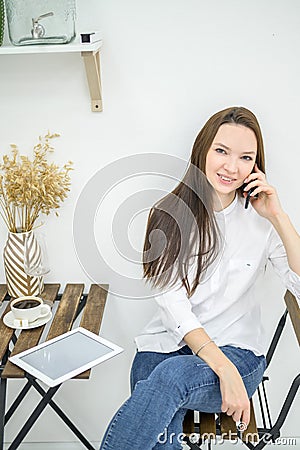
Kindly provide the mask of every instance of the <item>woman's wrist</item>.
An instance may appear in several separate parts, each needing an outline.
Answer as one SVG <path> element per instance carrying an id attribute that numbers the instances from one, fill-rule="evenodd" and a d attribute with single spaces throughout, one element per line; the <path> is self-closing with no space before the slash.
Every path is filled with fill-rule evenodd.
<path id="1" fill-rule="evenodd" d="M 202 344 L 201 345 L 197 351 L 195 352 L 196 356 L 200 356 L 199 355 L 202 349 L 208 345 L 208 344 L 213 343 L 215 342 L 211 339 L 208 340 Z"/>
<path id="2" fill-rule="evenodd" d="M 227 361 L 222 362 L 221 364 L 214 369 L 213 369 L 214 371 L 218 376 L 221 380 L 228 372 L 228 370 L 237 370 L 235 365 L 228 359 L 226 357 Z"/>
<path id="3" fill-rule="evenodd" d="M 272 224 L 276 230 L 281 227 L 284 227 L 284 223 L 285 225 L 288 221 L 289 223 L 289 217 L 287 213 L 283 210 L 282 210 L 275 215 L 269 218 L 269 220 Z"/>
<path id="4" fill-rule="evenodd" d="M 213 340 L 205 331 L 202 327 L 191 331 L 184 336 L 184 339 L 187 344 L 197 356 L 207 363 L 212 370 L 220 377 L 229 367 L 235 367 Z"/>
<path id="5" fill-rule="evenodd" d="M 198 355 L 201 359 L 207 363 L 213 371 L 217 374 L 220 379 L 226 371 L 227 372 L 229 368 L 233 366 L 235 367 L 232 363 L 217 345 L 213 341 L 209 345 L 205 345 Z"/>
<path id="6" fill-rule="evenodd" d="M 216 374 L 220 379 L 224 376 L 224 374 L 228 372 L 228 369 L 233 369 L 231 368 L 236 367 L 233 364 L 220 349 L 216 346 L 215 350 L 211 348 L 211 352 L 208 354 L 204 354 L 204 350 L 201 356 L 201 357 L 211 368 Z"/>

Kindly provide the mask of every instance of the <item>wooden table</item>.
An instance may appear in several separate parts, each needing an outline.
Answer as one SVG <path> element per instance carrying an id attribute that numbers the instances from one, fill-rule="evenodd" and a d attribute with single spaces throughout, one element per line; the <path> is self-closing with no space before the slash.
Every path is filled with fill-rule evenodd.
<path id="1" fill-rule="evenodd" d="M 52 399 L 61 385 L 46 390 L 38 383 L 36 379 L 8 361 L 8 357 L 30 348 L 38 344 L 41 338 L 45 325 L 29 330 L 22 330 L 19 334 L 13 329 L 6 326 L 1 317 L 0 324 L 0 359 L 1 363 L 0 370 L 0 450 L 3 450 L 4 440 L 4 430 L 5 426 L 23 400 L 30 389 L 35 388 L 43 397 L 30 417 L 18 433 L 8 450 L 15 450 L 21 443 L 47 405 L 51 406 L 66 424 L 88 449 L 93 450 L 95 449 Z M 62 294 L 59 294 L 60 284 L 46 284 L 42 297 L 45 302 L 53 306 L 55 301 L 59 302 L 57 309 L 53 315 L 46 341 L 71 330 L 74 322 L 82 311 L 80 326 L 94 333 L 99 333 L 107 296 L 108 284 L 97 285 L 92 283 L 88 294 L 84 294 L 84 284 L 67 284 Z M 7 379 L 20 379 L 26 378 L 27 382 L 7 411 L 6 409 Z M 9 304 L 11 299 L 7 293 L 6 285 L 0 284 L 0 301 L 8 301 L 2 317 L 11 309 Z M 90 377 L 91 369 L 75 377 L 81 379 L 86 379 Z M 9 346 L 12 342 L 14 346 L 10 353 Z"/>

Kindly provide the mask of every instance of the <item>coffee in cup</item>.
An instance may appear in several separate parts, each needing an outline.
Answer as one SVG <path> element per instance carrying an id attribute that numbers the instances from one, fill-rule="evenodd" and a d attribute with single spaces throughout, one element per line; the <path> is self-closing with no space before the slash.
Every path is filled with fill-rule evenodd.
<path id="1" fill-rule="evenodd" d="M 44 304 L 42 299 L 38 297 L 32 296 L 24 296 L 16 299 L 11 302 L 11 309 L 14 319 L 16 325 L 25 326 L 31 325 L 29 324 L 40 318 L 46 317 L 51 311 L 51 309 L 49 305 Z"/>

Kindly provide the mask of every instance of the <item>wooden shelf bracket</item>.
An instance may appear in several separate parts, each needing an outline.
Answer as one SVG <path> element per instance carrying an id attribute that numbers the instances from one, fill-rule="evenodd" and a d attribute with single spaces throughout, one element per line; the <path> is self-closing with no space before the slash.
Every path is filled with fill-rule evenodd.
<path id="1" fill-rule="evenodd" d="M 36 45 L 20 46 L 6 45 L 0 47 L 0 55 L 7 55 L 30 54 L 65 53 L 81 53 L 81 55 L 84 59 L 85 68 L 89 87 L 91 102 L 91 108 L 93 112 L 102 112 L 102 93 L 101 86 L 100 63 L 100 49 L 102 46 L 102 40 L 101 40 L 94 43 L 84 44 L 77 42 L 73 42 L 69 44 L 45 45 Z"/>
<path id="2" fill-rule="evenodd" d="M 101 77 L 100 72 L 100 50 L 94 51 L 87 51 L 81 52 L 81 56 L 83 57 L 84 61 L 85 67 L 91 99 L 91 110 L 94 112 L 100 112 L 103 110 L 102 101 Z"/>

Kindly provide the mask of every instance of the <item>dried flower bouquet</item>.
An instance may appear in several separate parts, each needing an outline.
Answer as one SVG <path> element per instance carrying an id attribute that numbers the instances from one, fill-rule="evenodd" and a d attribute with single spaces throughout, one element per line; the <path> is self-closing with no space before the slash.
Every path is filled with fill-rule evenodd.
<path id="1" fill-rule="evenodd" d="M 56 134 L 49 133 L 44 136 L 40 136 L 38 144 L 33 148 L 33 161 L 26 156 L 20 155 L 16 145 L 11 144 L 11 158 L 7 155 L 3 155 L 3 164 L 0 164 L 0 213 L 7 227 L 10 232 L 26 232 L 32 230 L 37 219 L 41 213 L 48 215 L 52 210 L 56 210 L 60 207 L 60 203 L 64 201 L 67 196 L 70 189 L 70 170 L 72 170 L 72 162 L 68 162 L 61 169 L 57 164 L 47 162 L 48 154 L 54 150 L 50 145 L 53 138 L 60 136 Z"/>

